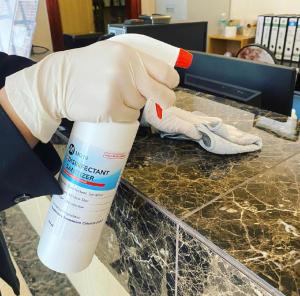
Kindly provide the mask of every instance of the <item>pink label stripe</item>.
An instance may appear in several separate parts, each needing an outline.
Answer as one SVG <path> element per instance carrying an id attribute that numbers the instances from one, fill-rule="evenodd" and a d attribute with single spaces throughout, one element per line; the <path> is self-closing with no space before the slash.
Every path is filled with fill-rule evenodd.
<path id="1" fill-rule="evenodd" d="M 79 178 L 73 175 L 66 169 L 64 169 L 63 172 L 65 174 L 71 178 L 83 184 L 84 184 L 97 187 L 105 187 L 105 184 L 101 183 L 96 183 L 87 181 Z"/>

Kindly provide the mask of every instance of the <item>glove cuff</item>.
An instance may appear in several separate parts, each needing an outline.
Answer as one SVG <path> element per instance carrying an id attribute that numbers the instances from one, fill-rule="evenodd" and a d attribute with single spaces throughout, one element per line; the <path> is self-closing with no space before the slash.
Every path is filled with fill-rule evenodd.
<path id="1" fill-rule="evenodd" d="M 38 94 L 38 90 L 36 93 L 32 92 L 30 87 L 29 87 L 25 72 L 28 69 L 25 69 L 7 77 L 6 76 L 5 89 L 6 93 L 9 101 L 12 107 L 18 116 L 28 128 L 34 137 L 45 143 L 49 142 L 53 134 L 54 134 L 60 123 L 60 119 L 56 119 L 49 115 L 44 109 L 41 103 Z"/>

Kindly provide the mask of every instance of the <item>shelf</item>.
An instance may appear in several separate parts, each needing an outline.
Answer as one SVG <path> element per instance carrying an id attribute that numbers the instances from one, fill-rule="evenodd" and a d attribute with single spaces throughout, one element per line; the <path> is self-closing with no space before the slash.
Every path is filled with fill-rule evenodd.
<path id="1" fill-rule="evenodd" d="M 238 35 L 234 37 L 227 37 L 220 35 L 209 35 L 208 38 L 208 52 L 211 53 L 223 55 L 227 52 L 231 52 L 234 57 L 240 49 L 245 46 L 249 44 L 254 43 L 255 39 L 254 37 L 250 37 L 246 36 Z"/>

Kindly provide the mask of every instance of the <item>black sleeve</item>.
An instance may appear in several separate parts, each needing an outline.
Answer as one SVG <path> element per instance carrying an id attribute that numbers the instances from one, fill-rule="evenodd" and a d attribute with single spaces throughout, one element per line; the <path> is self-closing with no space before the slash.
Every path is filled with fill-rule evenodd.
<path id="1" fill-rule="evenodd" d="M 18 130 L 1 107 L 0 108 L 0 186 L 0 211 L 5 209 L 15 204 L 27 199 L 39 196 L 51 194 L 61 194 L 62 192 L 58 183 L 54 176 L 59 170 L 61 163 L 60 158 L 51 144 L 44 144 L 40 143 L 32 150 Z M 30 66 L 35 63 L 28 59 L 16 56 L 9 56 L 0 52 L 0 89 L 5 85 L 5 77 L 26 67 Z"/>

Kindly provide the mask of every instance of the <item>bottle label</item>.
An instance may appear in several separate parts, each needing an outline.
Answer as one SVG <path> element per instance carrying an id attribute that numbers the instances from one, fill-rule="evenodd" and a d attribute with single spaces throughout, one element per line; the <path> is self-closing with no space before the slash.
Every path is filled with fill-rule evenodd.
<path id="1" fill-rule="evenodd" d="M 106 191 L 114 189 L 117 185 L 121 175 L 123 167 L 125 166 L 128 155 L 128 153 L 120 153 L 102 150 L 96 147 L 82 143 L 79 139 L 74 139 L 69 142 L 66 152 L 61 171 L 61 175 L 70 182 L 84 188 L 99 191 Z"/>
<path id="2" fill-rule="evenodd" d="M 129 152 L 114 152 L 102 150 L 95 146 L 88 145 L 75 138 L 71 138 L 67 147 L 63 163 L 59 180 L 63 193 L 62 195 L 53 195 L 51 204 L 46 221 L 46 226 L 54 234 L 65 239 L 76 239 L 82 241 L 93 241 L 100 233 L 101 229 L 105 222 L 108 214 L 124 167 L 126 163 Z"/>

